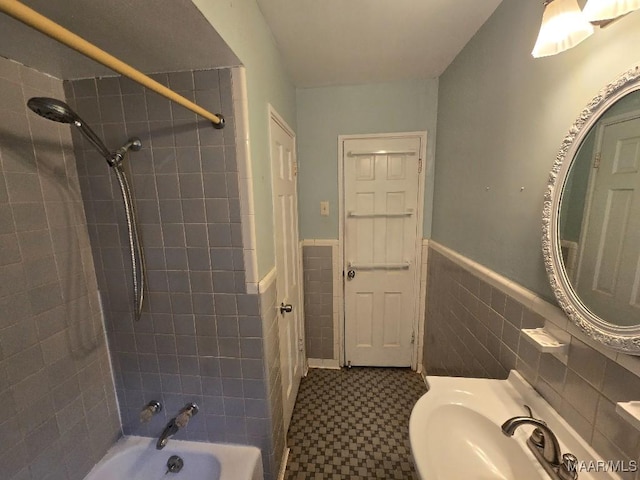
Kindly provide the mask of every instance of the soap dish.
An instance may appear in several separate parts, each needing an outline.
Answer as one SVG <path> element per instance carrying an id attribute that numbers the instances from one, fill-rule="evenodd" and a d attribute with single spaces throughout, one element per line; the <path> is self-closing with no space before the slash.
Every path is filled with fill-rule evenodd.
<path id="1" fill-rule="evenodd" d="M 640 401 L 631 401 L 629 402 L 618 402 L 616 405 L 616 412 L 623 418 L 633 426 L 640 431 Z"/>
<path id="2" fill-rule="evenodd" d="M 524 333 L 524 338 L 530 341 L 537 349 L 543 353 L 547 353 L 566 354 L 568 351 L 568 343 L 562 343 L 543 328 L 535 328 L 533 329 L 524 329 L 520 330 Z"/>

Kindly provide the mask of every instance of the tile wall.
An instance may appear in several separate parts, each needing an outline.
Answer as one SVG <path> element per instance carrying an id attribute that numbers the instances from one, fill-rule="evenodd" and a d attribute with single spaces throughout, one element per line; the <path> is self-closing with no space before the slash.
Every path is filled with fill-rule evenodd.
<path id="1" fill-rule="evenodd" d="M 520 328 L 532 328 L 544 326 L 544 319 L 501 290 L 431 247 L 429 254 L 427 304 L 423 364 L 428 375 L 441 375 L 496 378 L 506 378 L 510 369 L 518 370 L 527 380 L 603 458 L 614 460 L 640 460 L 640 432 L 634 429 L 615 413 L 615 402 L 640 399 L 640 377 L 620 365 L 617 361 L 604 355 L 586 343 L 586 339 L 571 335 L 569 355 L 564 362 L 549 354 L 540 354 L 520 333 Z M 640 479 L 640 473 L 622 473 L 624 479 Z"/>
<path id="2" fill-rule="evenodd" d="M 273 276 L 270 283 L 260 282 L 260 306 L 263 325 L 265 352 L 265 377 L 267 381 L 267 395 L 269 400 L 270 418 L 270 443 L 265 446 L 263 452 L 267 451 L 268 458 L 265 460 L 265 464 L 271 468 L 267 472 L 273 472 L 271 478 L 275 480 L 280 469 L 286 442 L 286 434 L 284 430 L 283 409 L 283 395 L 281 377 L 281 367 L 278 320 L 279 307 L 277 301 L 277 296 L 275 276 Z"/>
<path id="3" fill-rule="evenodd" d="M 120 435 L 120 425 L 97 290 L 96 278 L 74 156 L 69 126 L 42 119 L 26 108 L 26 101 L 33 96 L 64 98 L 62 81 L 0 57 L 0 452 L 1 478 L 9 480 L 81 479 Z"/>
<path id="4" fill-rule="evenodd" d="M 132 180 L 148 274 L 147 301 L 141 321 L 133 321 L 130 265 L 122 202 L 117 184 L 105 161 L 76 133 L 74 142 L 99 287 L 103 299 L 124 433 L 156 437 L 187 402 L 195 401 L 202 410 L 175 438 L 260 445 L 268 478 L 271 434 L 269 400 L 266 382 L 262 324 L 258 294 L 246 294 L 233 107 L 231 69 L 155 74 L 153 78 L 211 111 L 224 113 L 227 124 L 223 130 L 215 130 L 211 123 L 124 78 L 115 77 L 64 82 L 68 101 L 114 150 L 132 136 L 141 137 L 143 150 L 131 153 L 126 163 Z M 152 399 L 163 401 L 165 409 L 147 424 L 139 424 L 139 410 Z"/>
<path id="5" fill-rule="evenodd" d="M 302 250 L 303 254 L 304 286 L 304 298 L 306 353 L 308 358 L 317 359 L 334 359 L 334 325 L 333 312 L 334 308 L 333 287 L 333 281 L 332 246 L 309 246 L 305 245 Z"/>

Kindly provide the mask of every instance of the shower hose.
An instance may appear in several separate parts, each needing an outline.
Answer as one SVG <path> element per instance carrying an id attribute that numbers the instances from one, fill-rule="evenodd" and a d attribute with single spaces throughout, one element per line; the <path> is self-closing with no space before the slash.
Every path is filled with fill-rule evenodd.
<path id="1" fill-rule="evenodd" d="M 135 315 L 135 319 L 139 320 L 142 314 L 144 298 L 144 292 L 146 284 L 145 272 L 144 255 L 140 242 L 137 226 L 135 207 L 134 203 L 132 199 L 131 190 L 125 173 L 122 167 L 122 162 L 117 162 L 111 165 L 114 170 L 121 192 L 123 199 L 127 225 L 130 256 L 132 265 Z"/>

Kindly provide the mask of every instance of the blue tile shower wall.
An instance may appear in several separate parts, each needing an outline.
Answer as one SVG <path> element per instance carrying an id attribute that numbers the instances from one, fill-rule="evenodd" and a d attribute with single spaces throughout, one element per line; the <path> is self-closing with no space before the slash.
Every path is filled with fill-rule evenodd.
<path id="1" fill-rule="evenodd" d="M 215 130 L 211 123 L 124 78 L 87 79 L 65 83 L 67 98 L 77 112 L 105 138 L 110 148 L 116 148 L 133 135 L 142 139 L 143 150 L 130 154 L 126 164 L 132 179 L 148 273 L 147 301 L 141 321 L 133 321 L 130 265 L 123 208 L 119 190 L 105 161 L 78 135 L 73 137 L 99 286 L 103 300 L 124 432 L 155 437 L 187 402 L 196 402 L 202 409 L 175 438 L 260 445 L 266 459 L 271 452 L 270 414 L 266 383 L 259 295 L 246 294 L 241 229 L 230 69 L 156 74 L 153 78 L 213 112 L 223 112 L 228 123 L 224 130 Z M 163 401 L 165 408 L 146 425 L 139 422 L 139 411 L 150 399 Z"/>
<path id="2" fill-rule="evenodd" d="M 0 56 L 0 451 L 1 478 L 8 480 L 81 480 L 121 434 L 119 417 L 98 296 L 96 279 L 72 146 L 70 127 L 39 118 L 25 106 L 31 96 L 63 97 L 63 82 Z"/>

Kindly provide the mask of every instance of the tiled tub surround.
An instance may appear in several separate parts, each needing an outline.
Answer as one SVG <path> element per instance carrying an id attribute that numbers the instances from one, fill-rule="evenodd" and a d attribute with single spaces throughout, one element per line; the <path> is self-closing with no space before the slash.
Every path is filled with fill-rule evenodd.
<path id="1" fill-rule="evenodd" d="M 72 146 L 70 127 L 42 119 L 26 108 L 26 101 L 33 96 L 63 97 L 63 82 L 0 57 L 0 439 L 0 476 L 6 480 L 82 479 L 120 434 L 120 425 L 98 297 L 96 279 Z"/>
<path id="2" fill-rule="evenodd" d="M 333 280 L 333 265 L 332 258 L 333 246 L 313 246 L 303 245 L 304 297 L 305 328 L 306 342 L 306 352 L 308 357 L 314 359 L 333 359 L 334 355 Z"/>
<path id="3" fill-rule="evenodd" d="M 615 413 L 615 402 L 640 399 L 640 359 L 624 358 L 596 347 L 569 323 L 564 334 L 570 345 L 568 357 L 559 359 L 549 354 L 540 354 L 529 341 L 523 338 L 520 329 L 543 326 L 546 320 L 531 308 L 515 299 L 509 281 L 490 271 L 485 275 L 478 274 L 481 269 L 469 268 L 470 261 L 438 245 L 433 245 L 429 252 L 427 310 L 423 364 L 427 374 L 476 377 L 505 378 L 510 369 L 517 369 L 527 380 L 603 458 L 614 460 L 640 460 L 640 432 L 633 428 Z M 528 292 L 536 305 L 551 312 L 555 308 Z M 621 476 L 626 479 L 640 479 L 640 474 L 625 473 Z M 551 315 L 547 317 L 547 327 L 559 329 L 548 322 Z M 623 368 L 622 362 L 631 369 Z M 516 290 L 525 291 L 517 285 Z"/>
<path id="4" fill-rule="evenodd" d="M 79 135 L 73 137 L 99 286 L 102 296 L 124 433 L 155 437 L 187 402 L 196 402 L 202 409 L 175 438 L 256 445 L 262 448 L 266 477 L 270 479 L 271 432 L 259 295 L 246 293 L 237 163 L 231 69 L 155 74 L 153 78 L 213 112 L 225 112 L 226 128 L 216 131 L 211 123 L 124 78 L 115 77 L 64 82 L 68 103 L 104 138 L 109 148 L 116 148 L 133 135 L 142 138 L 142 151 L 130 153 L 126 162 L 131 175 L 148 274 L 147 301 L 141 321 L 133 322 L 130 264 L 121 196 L 108 165 Z M 147 424 L 139 424 L 140 407 L 154 399 L 164 402 L 164 410 Z"/>

